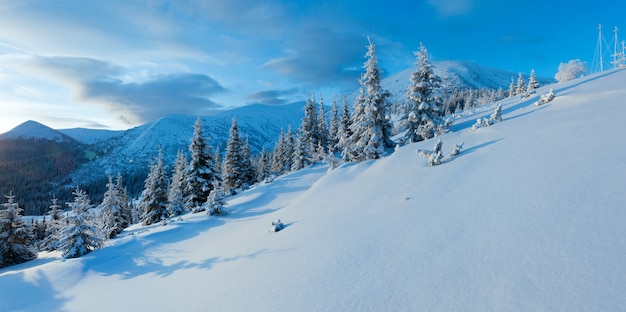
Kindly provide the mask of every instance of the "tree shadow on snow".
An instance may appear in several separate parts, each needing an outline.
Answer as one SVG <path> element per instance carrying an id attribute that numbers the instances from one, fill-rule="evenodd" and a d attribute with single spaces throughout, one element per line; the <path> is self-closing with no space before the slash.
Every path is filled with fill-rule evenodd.
<path id="1" fill-rule="evenodd" d="M 165 277 L 178 270 L 195 267 L 199 265 L 207 266 L 207 263 L 192 263 L 188 261 L 180 261 L 167 265 L 162 258 L 154 255 L 160 250 L 167 249 L 169 245 L 187 240 L 226 223 L 221 218 L 207 218 L 206 220 L 190 222 L 179 222 L 168 225 L 174 228 L 150 233 L 150 228 L 146 229 L 147 233 L 132 235 L 120 238 L 128 241 L 118 244 L 113 248 L 101 248 L 81 257 L 85 263 L 84 270 L 95 272 L 104 276 L 120 275 L 122 279 L 128 279 L 147 274 Z M 206 259 L 205 262 L 210 263 L 216 259 Z M 162 225 L 153 225 L 157 227 Z"/>
<path id="2" fill-rule="evenodd" d="M 0 271 L 0 273 L 4 273 L 0 278 L 0 287 L 2 295 L 0 295 L 0 311 L 62 311 L 65 303 L 69 302 L 71 298 L 63 297 L 59 292 L 55 291 L 54 285 L 48 277 L 40 269 L 33 274 L 26 275 L 25 271 L 20 270 L 13 273 L 9 270 L 4 272 Z"/>
<path id="3" fill-rule="evenodd" d="M 84 270 L 105 276 L 118 276 L 122 279 L 132 279 L 139 276 L 148 275 L 160 277 L 166 277 L 180 270 L 197 269 L 209 270 L 217 264 L 246 258 L 251 259 L 270 253 L 278 252 L 282 250 L 275 250 L 263 249 L 253 253 L 231 257 L 211 257 L 198 262 L 183 260 L 168 263 L 168 255 L 176 255 L 178 251 L 170 249 L 175 247 L 175 243 L 185 241 L 225 223 L 222 218 L 210 218 L 206 220 L 195 222 L 176 223 L 176 227 L 168 230 L 125 237 L 128 241 L 120 244 L 113 248 L 103 248 L 86 255 L 81 258 L 84 263 Z"/>
<path id="4" fill-rule="evenodd" d="M 482 143 L 471 147 L 467 149 L 462 150 L 461 153 L 456 156 L 457 157 L 472 153 L 487 146 L 491 145 L 498 142 L 499 141 L 504 140 L 504 138 L 500 138 L 500 139 L 493 140 Z"/>

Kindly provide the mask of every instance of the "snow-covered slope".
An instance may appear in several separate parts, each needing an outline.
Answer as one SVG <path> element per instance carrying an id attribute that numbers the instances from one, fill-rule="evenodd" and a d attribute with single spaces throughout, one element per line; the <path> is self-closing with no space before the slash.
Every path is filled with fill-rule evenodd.
<path id="1" fill-rule="evenodd" d="M 60 142 L 76 142 L 73 138 L 40 123 L 35 121 L 29 120 L 17 126 L 11 130 L 5 133 L 0 135 L 0 139 L 39 139 L 50 140 Z"/>
<path id="2" fill-rule="evenodd" d="M 464 143 L 463 153 L 432 168 L 414 150 L 433 147 L 434 140 L 404 146 L 382 160 L 345 164 L 329 173 L 324 166 L 312 167 L 259 186 L 230 199 L 228 216 L 185 215 L 183 221 L 147 227 L 133 226 L 106 247 L 78 259 L 60 260 L 57 253 L 44 254 L 37 260 L 0 270 L 0 311 L 10 311 L 362 311 L 620 311 L 626 306 L 626 180 L 626 147 L 623 143 L 626 88 L 626 70 L 602 73 L 554 86 L 556 98 L 542 107 L 532 105 L 547 88 L 526 99 L 515 98 L 502 101 L 504 122 L 474 131 L 470 129 L 476 118 L 491 114 L 492 107 L 468 113 L 455 122 L 455 131 L 441 136 L 446 154 L 454 144 Z M 269 233 L 270 223 L 279 218 L 288 226 L 282 232 Z"/>

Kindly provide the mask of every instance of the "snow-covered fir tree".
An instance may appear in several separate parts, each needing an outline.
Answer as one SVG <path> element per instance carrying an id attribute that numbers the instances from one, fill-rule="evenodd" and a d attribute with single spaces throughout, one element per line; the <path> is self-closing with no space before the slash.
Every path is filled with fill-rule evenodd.
<path id="1" fill-rule="evenodd" d="M 305 167 L 311 163 L 306 155 L 307 143 L 303 133 L 300 130 L 296 136 L 292 158 L 291 171 L 296 171 L 301 169 Z"/>
<path id="2" fill-rule="evenodd" d="M 342 113 L 338 130 L 338 140 L 337 144 L 336 149 L 341 151 L 342 159 L 345 161 L 349 161 L 349 158 L 352 154 L 351 135 L 352 137 L 351 124 L 352 124 L 350 111 L 349 110 L 347 98 L 344 95 L 342 102 Z"/>
<path id="3" fill-rule="evenodd" d="M 185 178 L 187 167 L 187 156 L 183 152 L 179 150 L 172 171 L 172 175 L 168 190 L 168 199 L 167 208 L 169 216 L 174 217 L 181 215 L 186 211 L 185 208 L 183 195 Z"/>
<path id="4" fill-rule="evenodd" d="M 31 246 L 34 237 L 30 227 L 24 221 L 21 214 L 23 210 L 15 201 L 15 197 L 10 191 L 9 195 L 5 195 L 7 202 L 2 204 L 2 209 L 0 209 L 0 268 L 25 262 L 36 258 L 37 256 Z"/>
<path id="5" fill-rule="evenodd" d="M 256 180 L 260 182 L 264 181 L 267 177 L 269 177 L 271 169 L 270 170 L 271 160 L 269 157 L 270 155 L 265 151 L 265 147 L 262 147 L 260 154 L 256 162 Z"/>
<path id="6" fill-rule="evenodd" d="M 516 88 L 516 94 L 524 94 L 526 90 L 526 83 L 521 72 L 520 74 L 519 72 L 518 76 Z"/>
<path id="7" fill-rule="evenodd" d="M 48 221 L 46 224 L 46 235 L 40 245 L 40 250 L 52 251 L 58 249 L 58 242 L 60 230 L 62 229 L 62 223 L 63 219 L 62 212 L 62 206 L 58 203 L 58 199 L 54 195 L 52 199 L 51 198 L 52 203 L 49 207 L 49 210 L 47 214 L 49 216 Z"/>
<path id="8" fill-rule="evenodd" d="M 317 127 L 318 133 L 318 142 L 314 157 L 314 159 L 318 160 L 322 160 L 325 158 L 327 149 L 328 149 L 330 142 L 329 128 L 327 127 L 325 108 L 323 99 L 320 95 L 320 105 L 318 115 L 318 123 Z"/>
<path id="9" fill-rule="evenodd" d="M 221 151 L 219 146 L 217 146 L 215 147 L 215 151 L 213 154 L 213 161 L 216 172 L 216 174 L 215 178 L 220 179 L 221 179 L 221 172 L 222 160 L 222 156 Z"/>
<path id="10" fill-rule="evenodd" d="M 210 149 L 203 135 L 201 119 L 197 118 L 194 127 L 194 132 L 189 149 L 191 153 L 191 159 L 186 173 L 186 177 L 184 193 L 186 209 L 193 210 L 203 205 L 212 189 L 211 182 L 214 178 L 219 178 L 219 174 Z"/>
<path id="11" fill-rule="evenodd" d="M 93 216 L 92 217 L 89 210 L 93 207 L 85 191 L 78 188 L 72 193 L 75 197 L 73 202 L 67 203 L 71 211 L 65 219 L 66 226 L 61 231 L 59 237 L 59 243 L 58 250 L 62 252 L 62 257 L 67 258 L 75 258 L 86 254 L 95 249 L 99 248 L 104 243 L 104 236 L 101 230 L 95 224 Z"/>
<path id="12" fill-rule="evenodd" d="M 159 148 L 157 157 L 151 165 L 150 172 L 145 181 L 144 188 L 138 203 L 138 208 L 142 213 L 140 220 L 145 226 L 160 222 L 168 217 L 167 206 L 167 193 L 168 187 L 167 182 L 166 169 L 163 160 L 161 148 Z"/>
<path id="13" fill-rule="evenodd" d="M 380 84 L 381 80 L 381 73 L 375 52 L 375 45 L 370 41 L 366 55 L 367 59 L 363 67 L 365 72 L 360 79 L 360 90 L 354 104 L 354 109 L 351 120 L 352 120 L 350 141 L 353 147 L 348 154 L 351 161 L 362 161 L 372 159 L 376 159 L 383 155 L 387 149 L 393 147 L 394 143 L 391 139 L 392 126 L 387 112 L 389 104 L 388 102 L 389 92 L 383 89 Z"/>
<path id="14" fill-rule="evenodd" d="M 419 51 L 415 52 L 417 59 L 415 64 L 417 68 L 416 71 L 412 73 L 406 95 L 407 105 L 403 121 L 406 124 L 407 130 L 402 141 L 406 144 L 420 141 L 431 138 L 444 130 L 444 121 L 442 120 L 441 101 L 437 94 L 437 90 L 441 88 L 441 78 L 436 75 L 428 58 L 428 53 L 426 48 L 421 44 Z"/>
<path id="15" fill-rule="evenodd" d="M 511 77 L 511 81 L 507 92 L 508 93 L 508 97 L 513 97 L 517 94 L 516 91 L 516 87 L 515 82 L 513 77 Z"/>
<path id="16" fill-rule="evenodd" d="M 250 149 L 249 136 L 246 134 L 246 138 L 243 144 L 242 157 L 243 155 L 243 187 L 246 188 L 253 184 L 257 181 L 255 168 L 252 161 L 252 157 Z"/>
<path id="17" fill-rule="evenodd" d="M 116 178 L 116 183 L 114 187 L 120 204 L 121 214 L 120 212 L 121 218 L 121 225 L 123 229 L 129 226 L 133 223 L 131 204 L 128 197 L 128 192 L 126 188 L 123 183 L 123 179 L 121 174 L 119 171 Z"/>
<path id="18" fill-rule="evenodd" d="M 332 153 L 339 151 L 337 145 L 339 141 L 339 132 L 340 122 L 338 109 L 336 100 L 334 97 L 331 110 L 331 114 L 329 128 L 329 132 L 328 136 L 329 140 L 328 145 L 329 143 L 329 151 Z"/>
<path id="19" fill-rule="evenodd" d="M 310 95 L 306 101 L 304 108 L 303 106 L 304 113 L 298 133 L 302 138 L 306 144 L 306 149 L 302 151 L 304 156 L 309 159 L 312 159 L 315 152 L 315 149 L 318 144 L 319 138 L 319 134 L 317 112 L 317 107 L 314 96 L 312 100 Z"/>
<path id="20" fill-rule="evenodd" d="M 278 175 L 286 173 L 290 171 L 292 165 L 293 159 L 292 159 L 294 147 L 294 142 L 291 127 L 289 127 L 287 132 L 281 131 L 273 153 L 272 154 L 271 169 L 272 173 Z"/>
<path id="21" fill-rule="evenodd" d="M 236 189 L 240 188 L 244 183 L 245 179 L 244 175 L 246 171 L 243 152 L 243 142 L 240 136 L 236 118 L 233 118 L 228 141 L 227 140 L 226 152 L 222 164 L 222 185 L 226 193 L 232 192 Z"/>
<path id="22" fill-rule="evenodd" d="M 172 176 L 169 187 L 167 191 L 167 212 L 172 217 L 176 217 L 185 213 L 185 204 L 183 196 L 183 193 L 185 185 L 185 175 L 187 168 L 187 156 L 181 151 L 179 151 L 174 162 L 174 168 L 172 168 Z"/>
<path id="23" fill-rule="evenodd" d="M 535 92 L 533 91 L 538 88 L 539 88 L 540 85 L 537 79 L 534 68 L 532 69 L 530 73 L 530 74 L 527 86 L 526 93 L 530 94 Z"/>
<path id="24" fill-rule="evenodd" d="M 210 195 L 209 195 L 205 204 L 205 209 L 208 215 L 223 215 L 227 213 L 225 208 L 226 204 L 227 204 L 225 200 L 226 196 L 220 183 L 216 178 L 213 182 L 213 190 Z"/>
<path id="25" fill-rule="evenodd" d="M 45 214 L 42 219 L 38 220 L 33 218 L 31 221 L 30 228 L 33 235 L 33 239 L 31 243 L 32 250 L 36 252 L 43 250 L 43 242 L 47 236 L 47 219 Z"/>
<path id="26" fill-rule="evenodd" d="M 101 224 L 106 238 L 112 238 L 121 233 L 124 228 L 124 224 L 128 225 L 127 220 L 124 220 L 123 212 L 124 204 L 113 181 L 112 175 L 108 176 L 107 190 L 104 194 L 103 201 L 97 208 Z"/>

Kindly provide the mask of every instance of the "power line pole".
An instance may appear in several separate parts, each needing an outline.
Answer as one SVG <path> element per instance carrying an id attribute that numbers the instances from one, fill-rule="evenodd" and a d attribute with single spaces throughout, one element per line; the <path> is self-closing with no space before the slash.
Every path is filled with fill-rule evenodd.
<path id="1" fill-rule="evenodd" d="M 614 46 L 613 61 L 614 69 L 618 68 L 619 67 L 620 59 L 618 53 L 618 43 L 619 45 L 618 36 L 618 28 L 617 25 L 614 29 Z"/>
<path id="2" fill-rule="evenodd" d="M 599 33 L 598 43 L 599 51 L 599 60 L 600 70 L 602 73 L 603 69 L 603 61 L 602 42 L 602 26 L 600 23 L 598 27 Z"/>

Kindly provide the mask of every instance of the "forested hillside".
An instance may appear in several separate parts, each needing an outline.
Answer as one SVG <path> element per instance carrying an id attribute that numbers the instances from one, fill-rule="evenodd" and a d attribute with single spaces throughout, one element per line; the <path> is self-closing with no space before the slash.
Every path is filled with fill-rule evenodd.
<path id="1" fill-rule="evenodd" d="M 71 199 L 71 194 L 67 194 L 60 186 L 68 183 L 68 175 L 88 160 L 85 146 L 76 142 L 60 142 L 53 140 L 29 138 L 20 138 L 16 139 L 6 139 L 0 140 L 0 194 L 9 194 L 12 190 L 14 194 L 19 194 L 20 206 L 24 209 L 24 213 L 28 215 L 41 215 L 47 208 L 53 195 L 63 201 Z"/>

